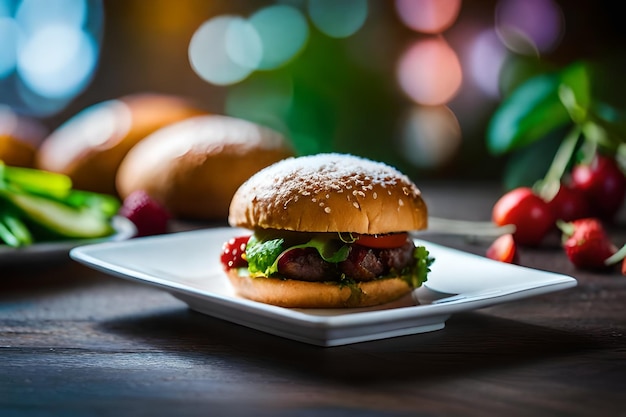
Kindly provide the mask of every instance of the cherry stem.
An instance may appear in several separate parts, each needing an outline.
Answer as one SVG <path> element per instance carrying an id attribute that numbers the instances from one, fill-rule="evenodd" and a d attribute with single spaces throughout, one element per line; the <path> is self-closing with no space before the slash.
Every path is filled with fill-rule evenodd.
<path id="1" fill-rule="evenodd" d="M 581 125 L 575 124 L 562 141 L 557 150 L 550 166 L 544 178 L 536 182 L 533 187 L 534 192 L 540 196 L 546 201 L 550 201 L 555 197 L 559 190 L 562 178 L 566 171 L 569 163 L 576 149 L 582 130 Z"/>
<path id="2" fill-rule="evenodd" d="M 564 174 L 573 155 L 581 133 L 581 126 L 576 123 L 561 143 L 559 147 L 544 179 L 545 182 L 560 181 Z"/>
<path id="3" fill-rule="evenodd" d="M 612 265 L 621 261 L 626 257 L 626 244 L 614 254 L 605 260 L 604 262 L 608 267 L 608 265 Z"/>

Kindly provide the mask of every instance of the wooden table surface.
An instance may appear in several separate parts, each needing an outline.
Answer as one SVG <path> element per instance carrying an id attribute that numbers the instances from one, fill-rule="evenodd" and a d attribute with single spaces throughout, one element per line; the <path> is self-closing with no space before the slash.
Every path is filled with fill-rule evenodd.
<path id="1" fill-rule="evenodd" d="M 522 249 L 520 264 L 576 277 L 578 287 L 452 316 L 441 331 L 328 348 L 318 347 L 277 337 L 197 313 L 164 291 L 109 276 L 68 260 L 50 264 L 7 267 L 0 269 L 0 416 L 119 416 L 242 415 L 265 416 L 390 416 L 441 415 L 626 416 L 626 279 L 617 272 L 605 274 L 576 271 L 559 248 L 551 245 L 537 249 Z M 488 221 L 492 204 L 500 194 L 497 186 L 482 184 L 430 184 L 422 188 L 432 213 L 440 217 Z M 483 255 L 486 242 L 469 242 L 459 237 L 431 237 L 433 241 Z M 626 240 L 623 217 L 609 230 L 619 246 Z"/>

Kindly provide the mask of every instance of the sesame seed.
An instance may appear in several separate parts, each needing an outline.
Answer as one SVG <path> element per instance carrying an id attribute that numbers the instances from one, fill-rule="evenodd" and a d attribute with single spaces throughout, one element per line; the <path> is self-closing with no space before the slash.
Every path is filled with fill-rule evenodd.
<path id="1" fill-rule="evenodd" d="M 402 199 L 399 199 L 398 201 L 398 205 L 400 206 L 404 206 L 404 203 Z"/>
<path id="2" fill-rule="evenodd" d="M 330 213 L 331 212 L 331 208 L 329 207 L 327 207 L 323 210 L 327 213 Z"/>
<path id="3" fill-rule="evenodd" d="M 353 206 L 358 209 L 360 208 L 359 204 L 357 202 L 353 202 Z"/>
<path id="4" fill-rule="evenodd" d="M 372 196 L 373 196 L 373 199 L 377 199 L 377 194 L 375 191 Z"/>
<path id="5" fill-rule="evenodd" d="M 314 196 L 311 200 L 312 202 L 316 202 L 317 200 Z"/>

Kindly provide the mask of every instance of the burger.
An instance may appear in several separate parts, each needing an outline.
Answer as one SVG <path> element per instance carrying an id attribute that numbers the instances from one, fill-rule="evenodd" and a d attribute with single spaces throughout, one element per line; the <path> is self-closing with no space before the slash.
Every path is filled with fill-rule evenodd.
<path id="1" fill-rule="evenodd" d="M 241 297 L 282 307 L 313 308 L 367 307 L 391 302 L 419 287 L 426 281 L 433 259 L 424 246 L 416 246 L 407 231 L 426 229 L 427 225 L 427 207 L 418 188 L 408 177 L 389 165 L 348 154 L 326 153 L 284 159 L 257 172 L 239 187 L 231 200 L 228 219 L 230 226 L 251 230 L 224 243 L 221 255 L 221 263 L 236 293 Z"/>

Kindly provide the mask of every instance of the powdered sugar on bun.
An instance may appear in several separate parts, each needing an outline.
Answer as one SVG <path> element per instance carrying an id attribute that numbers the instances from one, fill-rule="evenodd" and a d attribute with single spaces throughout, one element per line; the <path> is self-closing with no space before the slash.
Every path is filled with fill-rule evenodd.
<path id="1" fill-rule="evenodd" d="M 416 185 L 404 174 L 386 164 L 347 154 L 327 153 L 282 160 L 260 171 L 247 180 L 236 192 L 230 204 L 229 223 L 234 226 L 249 228 L 267 228 L 311 232 L 345 232 L 377 234 L 423 229 L 427 227 L 427 208 Z"/>

